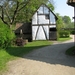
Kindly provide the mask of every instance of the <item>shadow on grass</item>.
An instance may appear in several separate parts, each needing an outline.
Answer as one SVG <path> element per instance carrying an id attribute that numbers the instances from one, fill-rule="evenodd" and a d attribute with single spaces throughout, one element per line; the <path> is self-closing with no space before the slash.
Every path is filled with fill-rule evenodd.
<path id="1" fill-rule="evenodd" d="M 24 47 L 9 47 L 6 51 L 10 54 L 17 57 L 21 57 L 27 59 L 36 61 L 43 62 L 55 65 L 58 64 L 66 66 L 73 67 L 75 68 L 75 57 L 69 56 L 65 54 L 66 50 L 74 45 L 72 41 L 71 43 L 67 43 L 55 44 L 50 46 L 46 45 L 38 46 Z M 21 56 L 25 54 L 26 54 L 25 56 Z M 36 50 L 33 49 L 37 49 L 37 50 Z M 34 51 L 33 51 L 31 50 L 35 50 Z M 38 49 L 36 48 L 40 48 Z M 45 47 L 46 46 L 48 47 Z"/>
<path id="2" fill-rule="evenodd" d="M 18 57 L 21 57 L 26 54 L 34 50 L 35 49 L 36 49 L 47 46 L 49 45 L 43 45 L 41 46 L 37 46 L 25 47 L 10 47 L 6 49 L 6 53 L 7 52 L 11 55 Z"/>
<path id="3" fill-rule="evenodd" d="M 70 43 L 64 43 L 52 45 L 47 47 L 41 48 L 32 52 L 33 53 L 30 53 L 24 56 L 24 58 L 36 61 L 44 62 L 49 64 L 56 65 L 57 65 L 57 64 L 66 66 L 73 67 L 75 68 L 75 56 L 69 56 L 65 54 L 67 53 L 65 53 L 67 49 L 73 46 L 75 44 L 72 42 Z"/>
<path id="4" fill-rule="evenodd" d="M 74 46 L 70 48 L 66 51 L 67 56 L 68 55 L 75 56 L 75 46 Z"/>

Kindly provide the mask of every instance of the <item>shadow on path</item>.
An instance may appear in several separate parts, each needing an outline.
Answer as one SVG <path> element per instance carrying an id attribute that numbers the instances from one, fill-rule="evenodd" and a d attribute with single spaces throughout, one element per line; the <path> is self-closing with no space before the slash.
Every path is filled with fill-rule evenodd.
<path id="1" fill-rule="evenodd" d="M 65 54 L 65 52 L 66 50 L 74 45 L 72 41 L 71 43 L 67 43 L 57 44 L 50 46 L 45 47 L 35 50 L 28 54 L 23 57 L 24 58 L 28 59 L 33 60 L 44 62 L 51 64 L 55 64 L 54 65 L 58 64 L 71 67 L 75 67 L 75 56 L 69 56 Z"/>
<path id="2" fill-rule="evenodd" d="M 47 63 L 56 65 L 57 64 L 63 65 L 66 66 L 75 67 L 75 56 L 69 56 L 65 54 L 65 51 L 69 48 L 73 46 L 75 44 L 73 42 L 69 43 L 66 43 L 56 44 L 49 46 L 43 47 L 42 45 L 42 48 L 36 49 L 37 48 L 39 47 L 33 47 L 35 46 L 31 47 L 20 47 L 16 48 L 18 47 L 14 48 L 14 46 L 11 50 L 9 47 L 9 50 L 6 50 L 8 53 L 14 56 L 20 57 L 22 56 L 19 56 L 21 52 L 22 52 L 22 53 L 26 51 L 26 48 L 28 50 L 29 48 L 29 51 L 30 53 L 29 53 L 26 55 L 21 58 L 23 58 L 33 60 Z M 30 51 L 31 48 L 31 50 L 35 48 L 35 51 L 34 49 L 31 53 Z"/>

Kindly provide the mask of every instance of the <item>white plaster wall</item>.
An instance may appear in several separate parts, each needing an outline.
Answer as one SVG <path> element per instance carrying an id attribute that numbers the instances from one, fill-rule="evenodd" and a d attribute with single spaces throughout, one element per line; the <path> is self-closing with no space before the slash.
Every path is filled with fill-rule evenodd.
<path id="1" fill-rule="evenodd" d="M 38 23 L 41 24 L 49 24 L 49 19 L 47 19 L 46 20 L 45 15 L 39 15 L 38 18 Z"/>
<path id="2" fill-rule="evenodd" d="M 37 34 L 37 38 L 36 35 L 36 34 L 38 27 L 39 26 L 32 26 L 32 36 L 33 38 L 31 39 L 35 40 L 46 40 L 46 39 L 42 26 L 40 26 Z M 47 39 L 49 39 L 49 31 L 48 26 L 43 26 L 46 33 Z M 36 36 L 36 39 L 35 38 Z"/>
<path id="3" fill-rule="evenodd" d="M 32 26 L 32 40 L 35 40 L 36 33 L 38 28 L 38 26 Z"/>
<path id="4" fill-rule="evenodd" d="M 47 36 L 47 39 L 49 39 L 49 30 L 48 26 L 43 26 Z"/>
<path id="5" fill-rule="evenodd" d="M 56 25 L 51 25 L 48 27 L 52 28 L 56 28 Z"/>
<path id="6" fill-rule="evenodd" d="M 33 15 L 32 20 L 32 24 L 37 24 L 37 12 Z"/>
<path id="7" fill-rule="evenodd" d="M 46 38 L 44 32 L 42 28 L 42 26 L 40 26 L 39 31 L 38 31 L 36 40 L 46 40 Z"/>

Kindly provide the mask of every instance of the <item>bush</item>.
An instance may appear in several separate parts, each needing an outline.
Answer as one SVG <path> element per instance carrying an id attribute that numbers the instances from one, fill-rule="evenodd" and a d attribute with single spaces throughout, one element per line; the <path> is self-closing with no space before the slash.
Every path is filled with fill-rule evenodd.
<path id="1" fill-rule="evenodd" d="M 59 33 L 59 37 L 62 38 L 70 37 L 70 32 L 68 31 L 60 31 Z"/>
<path id="2" fill-rule="evenodd" d="M 74 30 L 70 30 L 71 35 L 72 34 L 75 34 L 75 31 Z"/>
<path id="3" fill-rule="evenodd" d="M 11 45 L 11 42 L 15 36 L 13 32 L 11 31 L 13 30 L 9 30 L 11 29 L 6 25 L 4 23 L 0 22 L 0 47 L 2 48 L 6 48 Z"/>
<path id="4" fill-rule="evenodd" d="M 17 46 L 24 46 L 25 43 L 23 39 L 21 38 L 17 38 L 15 42 Z"/>

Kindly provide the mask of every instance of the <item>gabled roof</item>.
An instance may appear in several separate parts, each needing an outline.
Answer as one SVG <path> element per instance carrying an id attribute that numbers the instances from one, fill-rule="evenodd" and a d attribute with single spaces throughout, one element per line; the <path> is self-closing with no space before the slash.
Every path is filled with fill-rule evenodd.
<path id="1" fill-rule="evenodd" d="M 45 5 L 49 10 L 49 12 L 50 10 L 55 17 L 57 21 L 57 19 L 58 19 L 56 15 L 54 13 L 46 4 L 42 3 L 34 13 L 32 16 L 33 16 L 42 5 Z"/>

